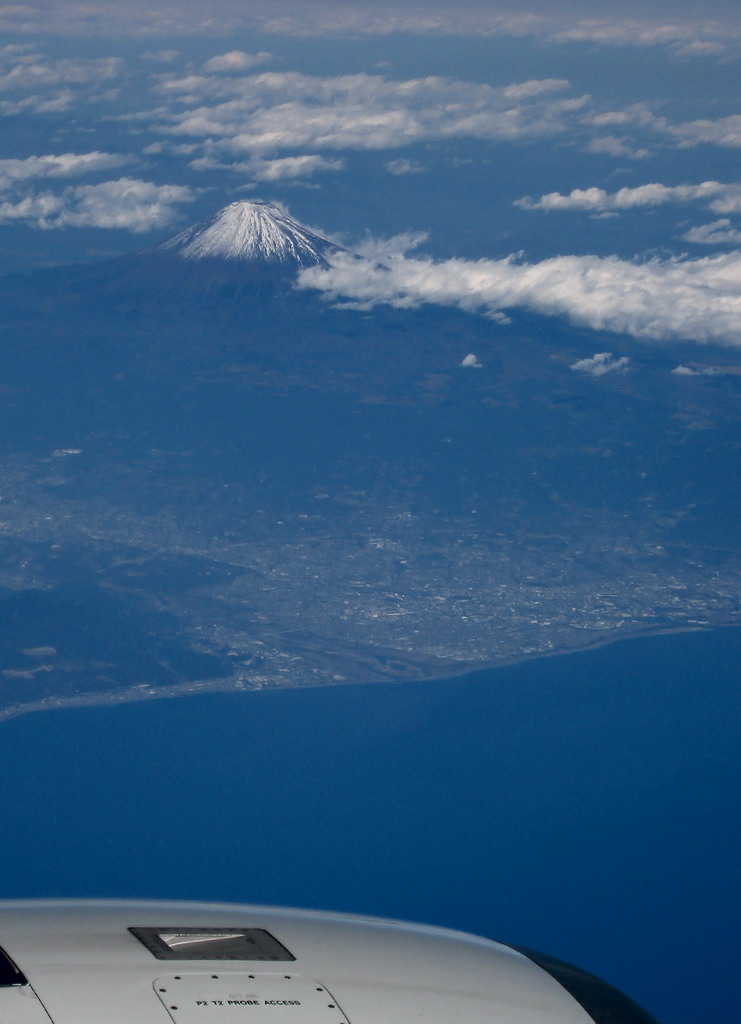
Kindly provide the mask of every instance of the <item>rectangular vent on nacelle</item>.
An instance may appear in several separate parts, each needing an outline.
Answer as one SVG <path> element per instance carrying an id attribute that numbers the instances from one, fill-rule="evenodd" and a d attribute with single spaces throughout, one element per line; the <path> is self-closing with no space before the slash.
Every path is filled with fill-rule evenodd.
<path id="1" fill-rule="evenodd" d="M 128 929 L 158 960 L 294 961 L 295 957 L 266 930 L 257 928 L 217 928 L 173 927 L 146 928 L 132 927 Z"/>

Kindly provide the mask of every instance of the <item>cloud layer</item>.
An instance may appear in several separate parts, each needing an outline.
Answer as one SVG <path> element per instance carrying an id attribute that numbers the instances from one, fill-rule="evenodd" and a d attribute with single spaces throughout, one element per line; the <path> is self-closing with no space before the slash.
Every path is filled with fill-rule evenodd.
<path id="1" fill-rule="evenodd" d="M 256 75 L 237 77 L 190 75 L 184 77 L 162 76 L 157 90 L 168 105 L 159 110 L 160 121 L 152 127 L 166 134 L 202 140 L 207 153 L 232 154 L 276 153 L 286 149 L 389 149 L 437 140 L 481 139 L 503 141 L 551 137 L 564 131 L 571 117 L 585 105 L 587 98 L 564 95 L 570 84 L 562 79 L 532 80 L 501 88 L 438 77 L 395 81 L 365 73 L 324 78 L 293 72 L 267 72 Z"/>
<path id="2" fill-rule="evenodd" d="M 581 359 L 571 364 L 570 369 L 597 377 L 604 376 L 605 374 L 626 369 L 630 361 L 628 357 L 613 358 L 613 352 L 600 352 L 591 357 Z"/>
<path id="3" fill-rule="evenodd" d="M 160 136 L 190 139 L 202 156 L 222 164 L 252 156 L 278 155 L 285 151 L 370 150 L 393 150 L 415 145 L 475 140 L 501 144 L 560 138 L 591 153 L 642 161 L 651 156 L 651 147 L 692 148 L 703 144 L 729 148 L 741 146 L 741 114 L 712 120 L 674 123 L 643 101 L 620 107 L 599 106 L 589 94 L 576 94 L 568 80 L 559 78 L 532 79 L 501 86 L 437 76 L 395 80 L 379 74 L 362 73 L 324 77 L 292 71 L 243 72 L 271 58 L 269 54 L 234 51 L 207 60 L 198 72 L 178 73 L 170 71 L 156 76 L 153 87 L 160 104 L 155 110 L 132 115 L 141 124 L 149 118 L 149 130 Z M 407 173 L 419 164 L 387 161 L 391 173 Z M 614 196 L 601 195 L 601 202 L 622 202 L 624 190 Z M 559 197 L 555 194 L 541 197 L 542 208 Z M 573 193 L 568 199 L 574 205 L 585 196 Z M 683 201 L 677 188 L 673 200 Z M 659 184 L 642 188 L 661 189 Z"/>
<path id="4" fill-rule="evenodd" d="M 24 159 L 0 159 L 0 189 L 4 190 L 24 182 L 46 178 L 68 178 L 80 176 L 90 173 L 119 167 L 129 162 L 130 158 L 122 155 L 94 151 L 81 154 L 66 153 L 58 155 L 50 154 L 29 157 Z"/>
<path id="5" fill-rule="evenodd" d="M 92 0 L 74 5 L 58 0 L 0 4 L 0 30 L 28 34 L 47 32 L 99 35 L 119 34 L 150 37 L 186 35 L 225 37 L 245 29 L 289 36 L 369 37 L 399 34 L 423 36 L 494 37 L 533 37 L 540 41 L 610 47 L 624 46 L 667 48 L 677 59 L 714 58 L 738 51 L 741 34 L 738 13 L 730 4 L 714 3 L 709 13 L 673 0 L 667 11 L 657 4 L 649 15 L 644 6 L 623 1 L 619 10 L 603 4 L 532 0 L 526 3 L 504 0 L 485 3 L 469 0 L 452 8 L 440 0 L 394 2 L 331 0 L 311 4 L 289 0 L 213 0 L 206 6 L 199 0 L 179 0 L 178 4 L 131 0 L 124 6 L 114 0 Z"/>
<path id="6" fill-rule="evenodd" d="M 285 181 L 312 176 L 318 172 L 337 171 L 343 170 L 345 165 L 343 160 L 338 158 L 326 158 L 316 154 L 303 154 L 301 155 L 270 159 L 256 157 L 245 162 L 223 163 L 209 157 L 197 158 L 189 163 L 192 168 L 199 171 L 207 171 L 215 169 L 224 169 L 246 174 L 255 181 L 273 182 L 278 181 Z"/>
<path id="7" fill-rule="evenodd" d="M 0 223 L 23 223 L 45 230 L 72 227 L 116 228 L 143 233 L 166 226 L 176 218 L 178 204 L 191 202 L 196 196 L 189 187 L 173 185 L 159 185 L 136 179 L 122 178 L 93 185 L 70 186 L 60 194 L 44 192 L 15 201 L 0 202 Z"/>
<path id="8" fill-rule="evenodd" d="M 243 72 L 263 64 L 271 62 L 273 58 L 271 54 L 264 51 L 254 54 L 234 50 L 211 58 L 204 63 L 203 71 L 207 73 L 218 73 Z"/>
<path id="9" fill-rule="evenodd" d="M 0 115 L 11 116 L 26 113 L 51 113 L 68 110 L 81 99 L 89 101 L 103 98 L 124 72 L 124 61 L 117 57 L 49 59 L 28 46 L 13 44 L 0 48 Z M 0 7 L 0 25 L 2 20 L 2 7 Z"/>
<path id="10" fill-rule="evenodd" d="M 667 204 L 699 202 L 715 213 L 741 214 L 741 183 L 726 184 L 715 181 L 706 181 L 696 185 L 666 186 L 657 182 L 631 188 L 625 187 L 612 194 L 601 188 L 574 189 L 566 195 L 555 192 L 543 195 L 537 200 L 527 197 L 515 201 L 514 205 L 527 210 L 551 211 L 585 211 L 597 216 L 612 215 L 628 210 L 651 208 Z M 693 227 L 682 234 L 682 240 L 698 245 L 735 246 L 741 244 L 741 230 L 727 216 L 706 224 Z"/>
<path id="11" fill-rule="evenodd" d="M 349 301 L 366 308 L 383 302 L 401 308 L 413 308 L 425 303 L 451 306 L 495 317 L 503 311 L 522 307 L 545 315 L 565 316 L 577 324 L 649 340 L 684 340 L 741 347 L 741 252 L 689 261 L 677 259 L 628 262 L 615 257 L 561 256 L 530 264 L 515 257 L 499 260 L 449 260 L 437 261 L 391 254 L 385 263 L 355 259 L 341 254 L 333 257 L 330 269 L 310 268 L 301 272 L 300 286 L 321 290 L 330 301 Z"/>
<path id="12" fill-rule="evenodd" d="M 191 202 L 195 195 L 189 187 L 176 185 L 160 185 L 129 177 L 83 185 L 69 185 L 58 192 L 34 190 L 38 181 L 80 177 L 120 167 L 132 161 L 132 157 L 98 151 L 91 152 L 35 155 L 22 159 L 0 159 L 0 224 L 21 223 L 44 230 L 71 227 L 121 228 L 141 233 L 166 226 L 176 218 L 178 204 Z"/>
<path id="13" fill-rule="evenodd" d="M 689 230 L 682 236 L 683 240 L 696 244 L 716 246 L 718 245 L 729 246 L 741 245 L 741 229 L 734 227 L 729 218 L 722 218 L 707 224 L 695 227 Z"/>
<path id="14" fill-rule="evenodd" d="M 706 181 L 696 185 L 665 186 L 659 183 L 651 183 L 631 188 L 625 187 L 614 193 L 609 193 L 600 188 L 573 189 L 567 196 L 556 192 L 543 195 L 537 200 L 526 197 L 516 201 L 514 205 L 525 209 L 546 211 L 571 210 L 594 212 L 619 211 L 631 209 L 653 207 L 670 203 L 701 202 L 716 213 L 741 213 L 741 183 L 725 184 L 715 181 Z"/>

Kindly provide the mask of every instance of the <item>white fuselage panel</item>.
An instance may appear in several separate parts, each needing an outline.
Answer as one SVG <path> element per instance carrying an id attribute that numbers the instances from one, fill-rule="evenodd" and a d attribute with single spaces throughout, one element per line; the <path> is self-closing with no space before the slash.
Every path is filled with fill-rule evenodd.
<path id="1" fill-rule="evenodd" d="M 340 915 L 223 904 L 116 902 L 39 902 L 0 902 L 0 945 L 28 978 L 28 986 L 0 989 L 0 1024 L 145 1024 L 489 1024 L 589 1024 L 591 1018 L 559 983 L 525 956 L 494 941 L 437 928 Z M 271 959 L 247 960 L 262 953 L 249 943 L 261 930 L 268 933 L 261 947 Z M 198 960 L 180 959 L 184 952 L 205 951 Z M 240 941 L 249 952 L 240 955 Z"/>

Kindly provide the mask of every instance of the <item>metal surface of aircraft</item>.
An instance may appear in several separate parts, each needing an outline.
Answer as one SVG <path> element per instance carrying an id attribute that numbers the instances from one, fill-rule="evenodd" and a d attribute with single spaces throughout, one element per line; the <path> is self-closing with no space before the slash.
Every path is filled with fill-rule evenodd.
<path id="1" fill-rule="evenodd" d="M 190 1024 L 410 1024 L 414 1020 L 430 1024 L 655 1024 L 652 1017 L 620 992 L 591 975 L 554 959 L 461 932 L 357 916 L 228 904 L 109 901 L 0 901 L 0 1024 Z"/>

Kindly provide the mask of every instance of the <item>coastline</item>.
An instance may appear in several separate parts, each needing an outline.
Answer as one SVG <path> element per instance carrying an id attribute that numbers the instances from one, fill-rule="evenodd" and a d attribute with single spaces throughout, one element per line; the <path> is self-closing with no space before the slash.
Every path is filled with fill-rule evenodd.
<path id="1" fill-rule="evenodd" d="M 413 677 L 388 674 L 385 678 L 317 681 L 293 683 L 266 684 L 262 681 L 251 685 L 248 679 L 238 676 L 219 679 L 196 680 L 181 684 L 157 688 L 144 683 L 108 692 L 88 693 L 65 697 L 49 696 L 40 700 L 0 709 L 0 724 L 23 715 L 39 712 L 76 708 L 109 706 L 221 693 L 253 693 L 365 686 L 384 684 L 402 686 L 411 683 L 440 683 L 467 678 L 474 678 L 478 675 L 535 661 L 590 652 L 619 643 L 675 634 L 710 633 L 719 630 L 741 628 L 741 623 L 733 622 L 704 625 L 670 626 L 638 628 L 602 635 L 583 645 L 508 656 L 484 662 L 450 664 L 445 672 Z"/>

